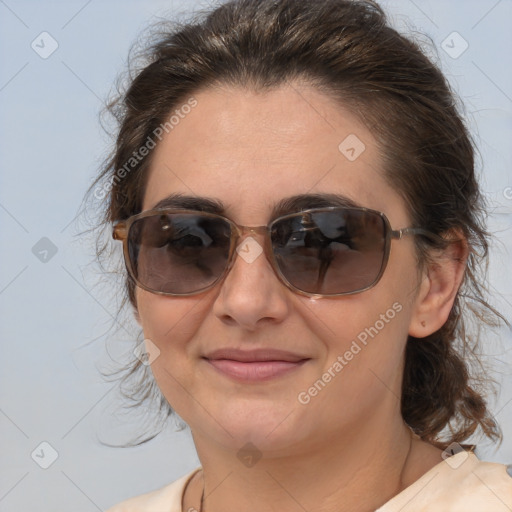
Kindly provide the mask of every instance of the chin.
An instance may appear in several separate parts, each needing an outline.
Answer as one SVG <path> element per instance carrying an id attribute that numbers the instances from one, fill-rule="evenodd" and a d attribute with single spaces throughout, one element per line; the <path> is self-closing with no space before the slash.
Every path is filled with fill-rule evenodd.
<path id="1" fill-rule="evenodd" d="M 268 401 L 262 402 L 247 400 L 229 404 L 227 400 L 219 404 L 218 408 L 205 406 L 211 415 L 204 416 L 204 409 L 201 413 L 201 418 L 196 418 L 197 424 L 201 425 L 200 430 L 209 437 L 215 437 L 216 442 L 229 449 L 238 451 L 247 445 L 254 446 L 257 450 L 264 452 L 286 450 L 307 437 L 307 422 L 301 421 L 291 405 L 285 406 L 280 402 L 269 403 Z M 194 420 L 192 420 L 191 427 L 194 432 Z M 214 410 L 221 411 L 215 415 Z M 217 423 L 216 418 L 220 418 Z"/>

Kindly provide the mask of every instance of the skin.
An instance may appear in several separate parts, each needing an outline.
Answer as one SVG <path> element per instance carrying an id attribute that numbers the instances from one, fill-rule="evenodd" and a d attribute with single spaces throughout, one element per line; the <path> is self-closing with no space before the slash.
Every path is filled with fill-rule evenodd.
<path id="1" fill-rule="evenodd" d="M 452 247 L 450 254 L 439 255 L 439 265 L 419 271 L 411 236 L 399 241 L 393 241 L 387 269 L 377 286 L 365 292 L 344 297 L 312 299 L 292 292 L 279 281 L 263 254 L 250 264 L 238 257 L 224 281 L 205 293 L 190 297 L 165 297 L 136 288 L 137 316 L 146 337 L 160 349 L 160 355 L 152 364 L 152 371 L 166 399 L 190 427 L 203 470 L 188 484 L 183 503 L 184 509 L 198 508 L 204 485 L 206 500 L 202 510 L 250 512 L 257 502 L 259 511 L 374 511 L 441 461 L 441 451 L 411 435 L 399 412 L 404 350 L 408 334 L 421 338 L 437 330 L 446 321 L 463 274 L 464 247 Z M 385 213 L 394 230 L 411 225 L 402 196 L 383 179 L 379 147 L 367 128 L 335 102 L 307 85 L 294 83 L 263 93 L 228 87 L 205 90 L 194 95 L 199 104 L 155 148 L 142 208 L 151 210 L 160 200 L 173 193 L 213 198 L 225 204 L 225 216 L 244 226 L 267 225 L 275 202 L 296 194 L 340 193 L 362 205 Z M 216 372 L 201 358 L 207 351 L 227 347 L 246 349 L 273 347 L 304 355 L 311 359 L 299 369 L 266 383 L 240 384 Z M 398 301 L 403 308 L 306 406 L 296 400 L 299 393 L 308 389 L 350 346 L 353 340 Z M 352 133 L 365 143 L 366 150 L 352 163 L 338 149 L 339 144 Z M 250 441 L 263 456 L 252 468 L 243 465 L 236 453 Z"/>

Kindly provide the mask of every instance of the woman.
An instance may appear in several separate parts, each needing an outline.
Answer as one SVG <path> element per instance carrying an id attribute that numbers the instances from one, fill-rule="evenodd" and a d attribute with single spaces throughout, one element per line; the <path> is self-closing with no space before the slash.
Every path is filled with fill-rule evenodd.
<path id="1" fill-rule="evenodd" d="M 473 147 L 444 77 L 414 44 L 389 27 L 380 6 L 370 1 L 236 0 L 217 7 L 197 22 L 167 31 L 149 51 L 149 61 L 116 104 L 120 125 L 116 148 L 95 185 L 104 180 L 110 184 L 105 220 L 114 224 L 114 238 L 123 243 L 127 271 L 126 290 L 145 337 L 146 354 L 131 371 L 149 365 L 164 399 L 189 424 L 202 467 L 168 486 L 114 506 L 110 511 L 249 511 L 256 510 L 359 511 L 512 511 L 512 478 L 505 465 L 481 462 L 463 442 L 476 432 L 498 441 L 501 432 L 488 411 L 480 386 L 483 376 L 470 372 L 470 336 L 463 327 L 469 310 L 463 301 L 467 295 L 485 305 L 480 274 L 486 256 L 487 238 L 481 219 L 482 200 L 474 172 Z"/>

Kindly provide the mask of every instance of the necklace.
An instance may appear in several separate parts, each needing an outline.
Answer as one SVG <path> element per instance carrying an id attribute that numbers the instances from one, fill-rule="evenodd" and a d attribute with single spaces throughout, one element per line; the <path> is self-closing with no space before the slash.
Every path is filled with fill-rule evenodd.
<path id="1" fill-rule="evenodd" d="M 201 496 L 200 507 L 198 512 L 203 512 L 203 508 L 204 494 L 205 490 L 204 489 L 204 484 L 203 487 L 202 494 Z"/>

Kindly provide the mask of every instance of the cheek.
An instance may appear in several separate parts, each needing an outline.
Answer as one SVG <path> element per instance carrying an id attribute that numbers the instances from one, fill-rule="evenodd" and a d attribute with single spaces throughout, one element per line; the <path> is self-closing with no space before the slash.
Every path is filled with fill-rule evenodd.
<path id="1" fill-rule="evenodd" d="M 136 293 L 138 308 L 138 312 L 145 339 L 150 339 L 159 349 L 162 355 L 173 355 L 171 359 L 163 358 L 167 361 L 174 361 L 188 346 L 189 342 L 194 336 L 202 322 L 208 308 L 209 300 L 193 297 L 185 297 L 181 298 L 161 296 L 138 289 Z"/>
<path id="2" fill-rule="evenodd" d="M 312 309 L 316 319 L 315 332 L 327 348 L 327 358 L 325 362 L 329 368 L 337 361 L 343 366 L 343 373 L 350 373 L 354 380 L 360 381 L 366 373 L 359 370 L 388 365 L 395 368 L 407 339 L 407 329 L 410 307 L 404 303 L 398 294 L 381 294 L 379 290 L 375 289 L 356 296 L 325 302 Z"/>
<path id="3" fill-rule="evenodd" d="M 196 297 L 167 297 L 150 293 L 140 289 L 137 293 L 138 309 L 145 340 L 150 340 L 152 349 L 159 355 L 151 362 L 151 369 L 158 385 L 168 400 L 174 399 L 176 394 L 174 390 L 176 383 L 171 376 L 181 382 L 188 380 L 187 375 L 191 373 L 190 366 L 196 355 L 197 348 L 194 342 L 196 334 L 202 323 L 207 310 L 209 301 L 205 299 L 201 300 Z"/>
<path id="4" fill-rule="evenodd" d="M 191 362 L 194 358 L 194 337 L 201 324 L 208 309 L 210 301 L 206 299 L 165 297 L 138 289 L 136 295 L 140 319 L 145 339 L 151 341 L 158 349 L 158 355 L 151 364 L 151 370 L 158 386 L 167 400 L 172 406 L 183 418 L 187 419 L 187 393 L 183 393 L 183 386 L 191 393 L 195 393 Z"/>

